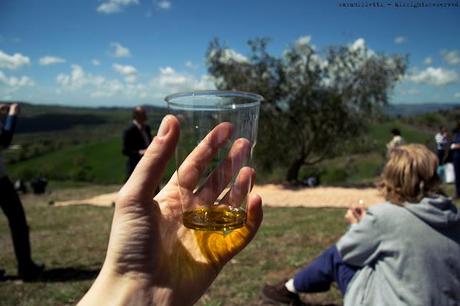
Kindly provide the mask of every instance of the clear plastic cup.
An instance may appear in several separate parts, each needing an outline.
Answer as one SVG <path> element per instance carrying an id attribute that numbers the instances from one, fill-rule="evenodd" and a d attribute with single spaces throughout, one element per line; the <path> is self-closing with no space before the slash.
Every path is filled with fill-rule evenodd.
<path id="1" fill-rule="evenodd" d="M 246 219 L 246 201 L 254 183 L 255 172 L 251 167 L 252 154 L 256 143 L 260 103 L 264 97 L 253 93 L 233 91 L 212 91 L 181 92 L 164 98 L 168 104 L 169 112 L 179 119 L 181 131 L 179 142 L 176 148 L 176 173 L 179 184 L 182 209 L 183 226 L 196 230 L 219 231 L 225 232 L 244 226 Z M 214 148 L 209 149 L 213 153 L 207 152 L 202 153 L 203 159 L 199 164 L 207 164 L 206 169 L 197 168 L 190 172 L 190 167 L 180 167 L 187 156 L 203 141 L 209 141 L 209 137 L 213 138 Z"/>

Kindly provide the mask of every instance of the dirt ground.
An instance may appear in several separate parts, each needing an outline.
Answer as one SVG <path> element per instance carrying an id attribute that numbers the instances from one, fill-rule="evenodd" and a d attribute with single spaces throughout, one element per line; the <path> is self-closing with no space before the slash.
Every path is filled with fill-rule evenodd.
<path id="1" fill-rule="evenodd" d="M 264 205 L 276 207 L 348 207 L 361 201 L 367 206 L 384 202 L 384 199 L 378 193 L 377 189 L 373 188 L 353 188 L 331 187 L 318 187 L 314 188 L 296 187 L 287 187 L 283 185 L 276 185 L 270 184 L 255 187 L 253 192 L 261 195 L 263 200 Z"/>
<path id="2" fill-rule="evenodd" d="M 348 207 L 360 201 L 367 206 L 384 202 L 383 198 L 380 196 L 375 188 L 352 188 L 330 187 L 318 187 L 314 188 L 296 187 L 281 185 L 267 184 L 269 185 L 258 185 L 253 188 L 253 193 L 259 194 L 262 198 L 265 206 L 278 207 Z M 89 198 L 73 199 L 53 203 L 57 206 L 79 205 L 86 204 L 100 206 L 112 206 L 116 198 L 116 192 L 104 194 Z"/>

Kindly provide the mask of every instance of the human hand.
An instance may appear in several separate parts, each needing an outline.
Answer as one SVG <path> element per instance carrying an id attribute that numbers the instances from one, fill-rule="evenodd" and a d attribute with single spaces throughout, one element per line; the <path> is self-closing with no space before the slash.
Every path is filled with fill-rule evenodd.
<path id="1" fill-rule="evenodd" d="M 145 154 L 146 150 L 147 149 L 143 149 L 138 151 L 139 155 L 143 156 Z"/>
<path id="2" fill-rule="evenodd" d="M 451 143 L 450 149 L 455 149 L 453 150 L 460 149 L 460 144 L 454 143 L 452 145 Z"/>
<path id="3" fill-rule="evenodd" d="M 248 199 L 247 220 L 244 227 L 234 230 L 226 235 L 219 232 L 194 231 L 183 226 L 181 216 L 182 212 L 179 193 L 180 188 L 194 188 L 199 176 L 213 156 L 230 139 L 231 133 L 225 124 L 218 125 L 195 149 L 187 158 L 178 170 L 190 174 L 179 183 L 177 175 L 173 176 L 165 187 L 153 199 L 153 194 L 159 183 L 167 163 L 173 153 L 179 137 L 179 123 L 175 117 L 169 115 L 164 118 L 159 131 L 131 176 L 119 193 L 117 198 L 107 254 L 102 270 L 91 288 L 81 301 L 80 305 L 106 304 L 111 305 L 129 304 L 136 305 L 191 305 L 197 301 L 210 285 L 227 262 L 247 245 L 254 236 L 262 220 L 261 198 L 251 194 Z M 211 194 L 216 186 L 205 184 L 196 196 L 202 193 Z M 239 175 L 254 175 L 254 171 L 245 171 Z"/>
<path id="4" fill-rule="evenodd" d="M 9 114 L 10 116 L 17 115 L 19 114 L 20 108 L 20 107 L 18 103 L 14 103 L 9 106 Z"/>
<path id="5" fill-rule="evenodd" d="M 347 211 L 345 215 L 345 218 L 349 224 L 354 224 L 359 223 L 366 213 L 365 207 L 361 202 L 358 204 L 353 204 Z"/>

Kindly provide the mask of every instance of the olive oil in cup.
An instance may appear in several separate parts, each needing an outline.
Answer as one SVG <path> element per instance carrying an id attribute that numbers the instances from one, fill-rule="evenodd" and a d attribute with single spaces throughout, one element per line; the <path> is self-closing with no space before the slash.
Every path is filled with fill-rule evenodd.
<path id="1" fill-rule="evenodd" d="M 258 94 L 234 91 L 212 91 L 198 91 L 174 94 L 164 98 L 168 104 L 169 112 L 177 117 L 180 123 L 180 137 L 175 153 L 177 178 L 179 185 L 182 210 L 182 218 L 184 226 L 191 229 L 203 231 L 216 231 L 227 232 L 244 226 L 246 219 L 246 201 L 254 182 L 255 172 L 251 165 L 253 148 L 256 144 L 260 103 L 264 99 Z"/>

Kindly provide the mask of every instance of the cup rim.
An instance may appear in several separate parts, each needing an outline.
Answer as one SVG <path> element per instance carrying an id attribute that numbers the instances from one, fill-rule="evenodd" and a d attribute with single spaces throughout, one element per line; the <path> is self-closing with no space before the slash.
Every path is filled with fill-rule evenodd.
<path id="1" fill-rule="evenodd" d="M 241 97 L 251 99 L 252 101 L 245 103 L 241 103 L 244 105 L 248 105 L 259 104 L 264 101 L 264 97 L 258 94 L 254 93 L 241 91 L 231 90 L 197 90 L 193 91 L 179 92 L 166 96 L 164 99 L 168 105 L 181 106 L 187 106 L 188 104 L 186 103 L 172 102 L 172 100 L 189 96 L 195 97 L 196 96 L 208 96 L 215 95 L 213 96 L 234 97 Z"/>

